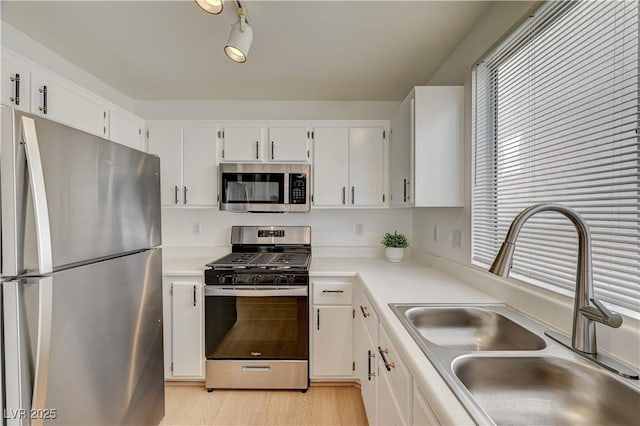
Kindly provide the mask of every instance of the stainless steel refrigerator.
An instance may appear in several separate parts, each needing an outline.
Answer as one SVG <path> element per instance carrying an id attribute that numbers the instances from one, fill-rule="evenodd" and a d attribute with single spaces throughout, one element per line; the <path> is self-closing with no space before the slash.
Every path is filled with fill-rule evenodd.
<path id="1" fill-rule="evenodd" d="M 164 415 L 160 225 L 159 158 L 24 112 L 1 107 L 0 164 L 2 258 L 2 348 L 4 395 L 4 421 L 8 424 L 158 424 Z"/>

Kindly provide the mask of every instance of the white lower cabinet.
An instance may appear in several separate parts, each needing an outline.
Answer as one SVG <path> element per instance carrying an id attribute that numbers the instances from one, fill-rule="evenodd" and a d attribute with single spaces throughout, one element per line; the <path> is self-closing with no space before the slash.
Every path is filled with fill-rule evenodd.
<path id="1" fill-rule="evenodd" d="M 413 398 L 413 426 L 429 426 L 440 425 L 441 423 L 435 414 L 428 402 L 426 395 L 419 386 L 415 385 L 413 391 L 414 391 Z"/>
<path id="2" fill-rule="evenodd" d="M 163 298 L 165 379 L 200 380 L 204 379 L 204 308 L 203 277 L 164 276 L 163 281 Z"/>
<path id="3" fill-rule="evenodd" d="M 360 287 L 354 294 L 355 323 L 354 324 L 354 348 L 355 370 L 356 378 L 360 381 L 362 397 L 368 421 L 370 425 L 375 425 L 379 424 L 378 420 L 377 383 L 378 379 L 377 374 L 377 365 L 376 361 L 377 357 L 378 335 L 378 318 L 367 297 Z"/>
<path id="4" fill-rule="evenodd" d="M 311 379 L 339 380 L 344 379 L 353 380 L 353 329 L 354 311 L 351 305 L 352 301 L 351 293 L 352 283 L 330 279 L 313 279 L 312 283 L 313 299 L 311 329 Z"/>
<path id="5" fill-rule="evenodd" d="M 413 375 L 392 341 L 385 325 L 379 321 L 377 313 L 360 284 L 354 288 L 353 296 L 355 315 L 353 343 L 355 364 L 355 377 L 360 383 L 363 402 L 368 420 L 370 425 L 440 425 L 438 418 L 430 407 L 426 393 L 414 383 Z"/>
<path id="6" fill-rule="evenodd" d="M 383 325 L 379 326 L 380 339 L 378 348 L 378 363 L 379 377 L 378 384 L 379 388 L 378 395 L 379 412 L 378 417 L 379 424 L 390 425 L 407 425 L 412 423 L 412 376 L 406 365 L 393 345 Z M 383 416 L 382 406 L 385 407 Z"/>

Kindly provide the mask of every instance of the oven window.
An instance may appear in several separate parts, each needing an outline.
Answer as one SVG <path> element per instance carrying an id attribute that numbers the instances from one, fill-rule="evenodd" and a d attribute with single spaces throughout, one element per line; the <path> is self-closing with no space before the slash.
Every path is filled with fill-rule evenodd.
<path id="1" fill-rule="evenodd" d="M 285 175 L 282 173 L 223 173 L 222 177 L 223 197 L 223 203 L 252 203 L 275 204 L 284 204 L 284 179 Z"/>
<path id="2" fill-rule="evenodd" d="M 224 296 L 207 296 L 205 303 L 205 347 L 208 359 L 226 360 L 269 359 L 306 360 L 308 356 L 308 300 L 307 296 L 281 297 L 246 297 Z"/>

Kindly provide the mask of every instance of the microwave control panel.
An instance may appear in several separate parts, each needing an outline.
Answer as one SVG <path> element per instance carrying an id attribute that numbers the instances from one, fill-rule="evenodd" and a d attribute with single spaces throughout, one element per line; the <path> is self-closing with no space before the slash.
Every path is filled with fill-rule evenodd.
<path id="1" fill-rule="evenodd" d="M 289 175 L 290 200 L 289 201 L 290 204 L 307 204 L 307 196 L 306 192 L 307 184 L 306 185 L 307 178 L 307 174 L 295 174 L 293 173 Z"/>

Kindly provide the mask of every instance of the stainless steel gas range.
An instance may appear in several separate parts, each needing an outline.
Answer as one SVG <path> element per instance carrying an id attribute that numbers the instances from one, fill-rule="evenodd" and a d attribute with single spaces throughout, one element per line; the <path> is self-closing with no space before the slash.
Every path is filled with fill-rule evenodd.
<path id="1" fill-rule="evenodd" d="M 206 387 L 210 392 L 216 388 L 259 389 L 296 389 L 307 391 L 309 383 L 308 365 L 309 353 L 309 268 L 311 257 L 311 227 L 234 226 L 231 233 L 232 253 L 207 264 L 205 271 L 205 325 Z"/>

